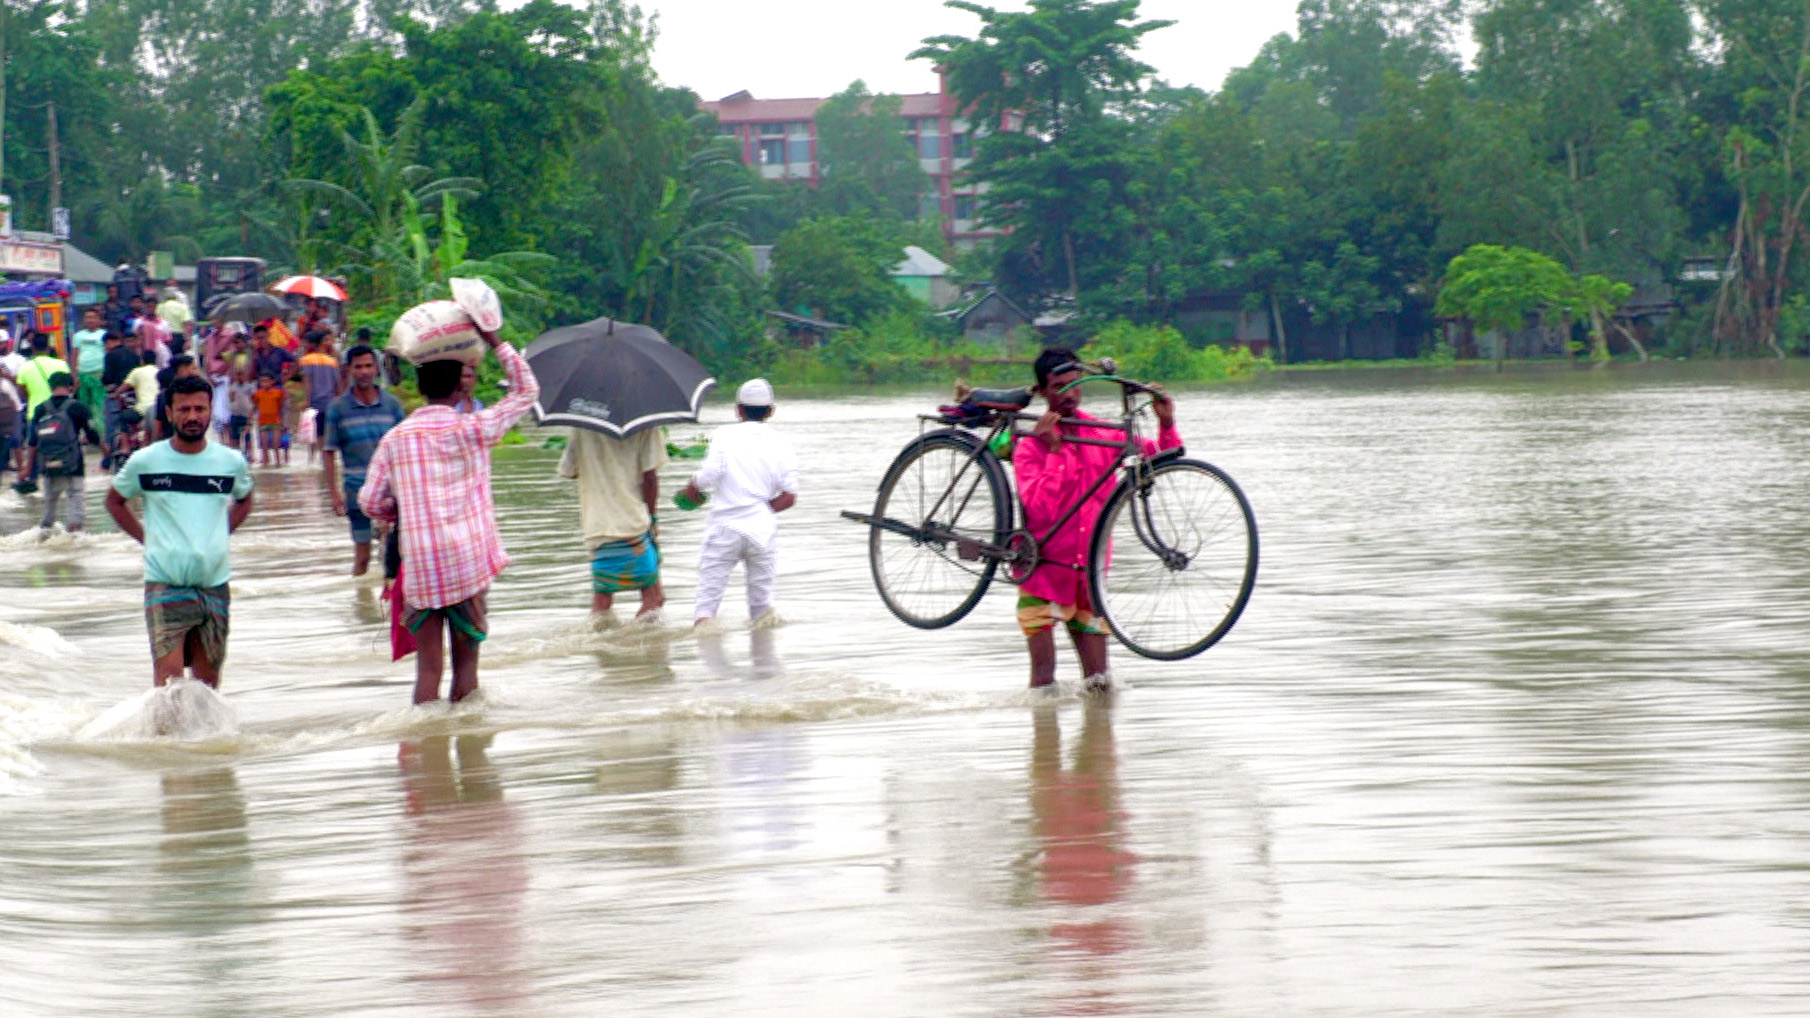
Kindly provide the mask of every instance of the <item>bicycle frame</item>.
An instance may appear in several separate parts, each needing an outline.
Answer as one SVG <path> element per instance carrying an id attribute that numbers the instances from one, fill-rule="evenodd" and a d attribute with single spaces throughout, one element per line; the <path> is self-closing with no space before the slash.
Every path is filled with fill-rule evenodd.
<path id="1" fill-rule="evenodd" d="M 1063 442 L 1117 449 L 1118 456 L 1044 533 L 1031 535 L 1039 551 L 1090 502 L 1109 481 L 1122 477 L 1134 484 L 1147 465 L 1136 440 L 1135 416 L 1143 409 L 1133 405 L 1137 394 L 1149 391 L 1139 383 L 1113 375 L 1089 375 L 1071 382 L 1063 391 L 1089 381 L 1112 381 L 1121 384 L 1122 410 L 1120 422 L 1063 417 L 1059 423 L 1071 427 L 1123 432 L 1123 439 L 1115 441 L 1078 435 L 1063 435 Z M 1015 441 L 1032 433 L 1019 427 L 1022 422 L 1037 422 L 1041 415 L 1005 410 L 990 411 L 985 438 L 974 448 L 926 516 L 933 521 L 956 492 L 963 479 L 1003 432 Z M 956 541 L 962 558 L 984 558 L 1006 561 L 1016 557 L 1013 551 L 991 542 L 973 540 L 950 531 L 846 512 L 842 516 L 919 540 Z M 1134 516 L 1134 525 L 1147 543 L 1146 528 L 1154 532 L 1153 520 L 1140 522 Z M 921 422 L 943 424 L 950 423 L 938 415 L 919 414 Z M 974 489 L 972 485 L 951 518 L 959 517 Z M 1014 519 L 1022 517 L 1022 504 L 1014 494 Z"/>

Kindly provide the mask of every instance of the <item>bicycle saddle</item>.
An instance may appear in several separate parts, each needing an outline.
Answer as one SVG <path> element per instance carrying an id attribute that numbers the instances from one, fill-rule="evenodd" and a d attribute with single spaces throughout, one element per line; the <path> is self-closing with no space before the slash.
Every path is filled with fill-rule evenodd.
<path id="1" fill-rule="evenodd" d="M 964 386 L 957 389 L 956 397 L 961 404 L 988 409 L 1000 409 L 1021 410 L 1030 405 L 1032 397 L 1030 389 L 1023 387 L 1011 389 L 971 389 Z"/>

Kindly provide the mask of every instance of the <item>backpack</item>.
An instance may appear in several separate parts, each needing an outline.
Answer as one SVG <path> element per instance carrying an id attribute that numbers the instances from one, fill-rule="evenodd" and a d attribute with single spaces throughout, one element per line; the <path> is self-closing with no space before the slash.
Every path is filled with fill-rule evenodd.
<path id="1" fill-rule="evenodd" d="M 76 476 L 83 472 L 82 453 L 79 430 L 69 410 L 76 400 L 67 397 L 60 405 L 52 405 L 39 423 L 36 432 L 39 461 L 45 474 L 54 477 Z"/>

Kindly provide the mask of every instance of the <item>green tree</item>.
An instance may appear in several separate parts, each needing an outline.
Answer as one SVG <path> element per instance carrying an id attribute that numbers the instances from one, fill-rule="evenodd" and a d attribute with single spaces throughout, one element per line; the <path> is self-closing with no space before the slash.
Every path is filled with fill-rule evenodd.
<path id="1" fill-rule="evenodd" d="M 1496 358 L 1498 371 L 1505 360 L 1509 334 L 1525 327 L 1529 317 L 1535 314 L 1551 315 L 1568 311 L 1573 305 L 1574 282 L 1561 264 L 1538 252 L 1523 248 L 1478 244 L 1452 259 L 1436 301 L 1436 313 L 1444 317 L 1469 320 L 1480 333 L 1497 333 Z"/>
<path id="2" fill-rule="evenodd" d="M 783 309 L 846 324 L 859 324 L 909 305 L 910 298 L 890 274 L 901 258 L 901 247 L 894 236 L 875 221 L 864 217 L 826 217 L 804 223 L 783 234 L 772 255 L 772 287 L 775 299 Z"/>
<path id="3" fill-rule="evenodd" d="M 872 95 L 863 81 L 858 80 L 823 103 L 817 111 L 818 161 L 823 177 L 818 189 L 821 208 L 831 214 L 881 213 L 903 219 L 916 218 L 920 197 L 932 186 L 910 142 L 901 131 L 901 98 L 895 95 Z"/>
<path id="4" fill-rule="evenodd" d="M 1124 244 L 1128 191 L 1136 174 L 1128 160 L 1147 154 L 1130 149 L 1131 125 L 1119 114 L 1136 98 L 1152 69 L 1133 56 L 1143 36 L 1172 22 L 1136 20 L 1140 0 L 1031 0 L 1027 12 L 1007 12 L 960 0 L 945 5 L 974 14 L 983 23 L 975 38 L 947 35 L 928 38 L 912 57 L 933 60 L 944 72 L 949 87 L 974 124 L 979 141 L 969 175 L 989 188 L 983 221 L 1010 229 L 1002 251 L 1002 265 L 1019 267 L 1020 289 L 1035 295 L 1064 290 L 1073 297 L 1116 274 L 1115 258 Z"/>

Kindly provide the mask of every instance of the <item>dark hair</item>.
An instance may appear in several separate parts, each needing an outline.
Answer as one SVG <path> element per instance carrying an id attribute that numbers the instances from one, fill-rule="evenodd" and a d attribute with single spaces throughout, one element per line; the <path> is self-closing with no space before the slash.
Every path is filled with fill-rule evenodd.
<path id="1" fill-rule="evenodd" d="M 416 370 L 418 386 L 422 396 L 430 400 L 447 398 L 455 393 L 461 381 L 465 365 L 460 360 L 442 359 L 419 364 Z"/>
<path id="2" fill-rule="evenodd" d="M 48 354 L 51 350 L 52 344 L 49 336 L 42 333 L 30 333 L 26 340 L 35 354 L 42 355 Z"/>
<path id="3" fill-rule="evenodd" d="M 1042 351 L 1033 363 L 1033 370 L 1037 387 L 1042 388 L 1048 385 L 1049 377 L 1068 365 L 1080 366 L 1078 356 L 1072 349 L 1064 347 L 1052 347 Z"/>
<path id="4" fill-rule="evenodd" d="M 271 372 L 263 372 L 258 375 L 260 380 L 268 379 L 274 382 L 277 380 L 276 375 Z"/>
<path id="5" fill-rule="evenodd" d="M 376 361 L 376 351 L 370 346 L 362 343 L 350 347 L 345 353 L 345 361 L 349 366 L 356 358 L 369 355 Z"/>
<path id="6" fill-rule="evenodd" d="M 254 335 L 259 332 L 269 333 L 269 327 L 262 323 L 258 323 L 252 328 L 252 332 Z"/>
<path id="7" fill-rule="evenodd" d="M 309 330 L 303 337 L 304 343 L 311 345 L 319 345 L 326 337 L 326 332 L 319 330 Z"/>
<path id="8" fill-rule="evenodd" d="M 356 337 L 361 344 L 369 344 L 372 338 L 372 334 L 371 329 L 367 326 L 361 326 L 356 331 Z"/>
<path id="9" fill-rule="evenodd" d="M 174 398 L 179 395 L 198 393 L 207 394 L 211 400 L 213 387 L 210 381 L 203 377 L 197 376 L 183 376 L 172 380 L 167 387 L 167 394 L 165 398 L 165 405 L 173 408 Z"/>
<path id="10" fill-rule="evenodd" d="M 745 419 L 752 422 L 764 421 L 771 413 L 773 409 L 772 405 L 762 406 L 754 406 L 737 403 L 738 409 Z"/>
<path id="11" fill-rule="evenodd" d="M 51 374 L 47 380 L 51 388 L 75 387 L 75 379 L 70 373 L 59 371 Z"/>
<path id="12" fill-rule="evenodd" d="M 117 330 L 108 329 L 103 338 L 103 343 L 114 343 L 123 342 L 123 337 Z"/>
<path id="13" fill-rule="evenodd" d="M 141 365 L 152 365 L 156 363 L 157 358 L 156 351 L 149 349 L 141 350 L 140 361 Z"/>

